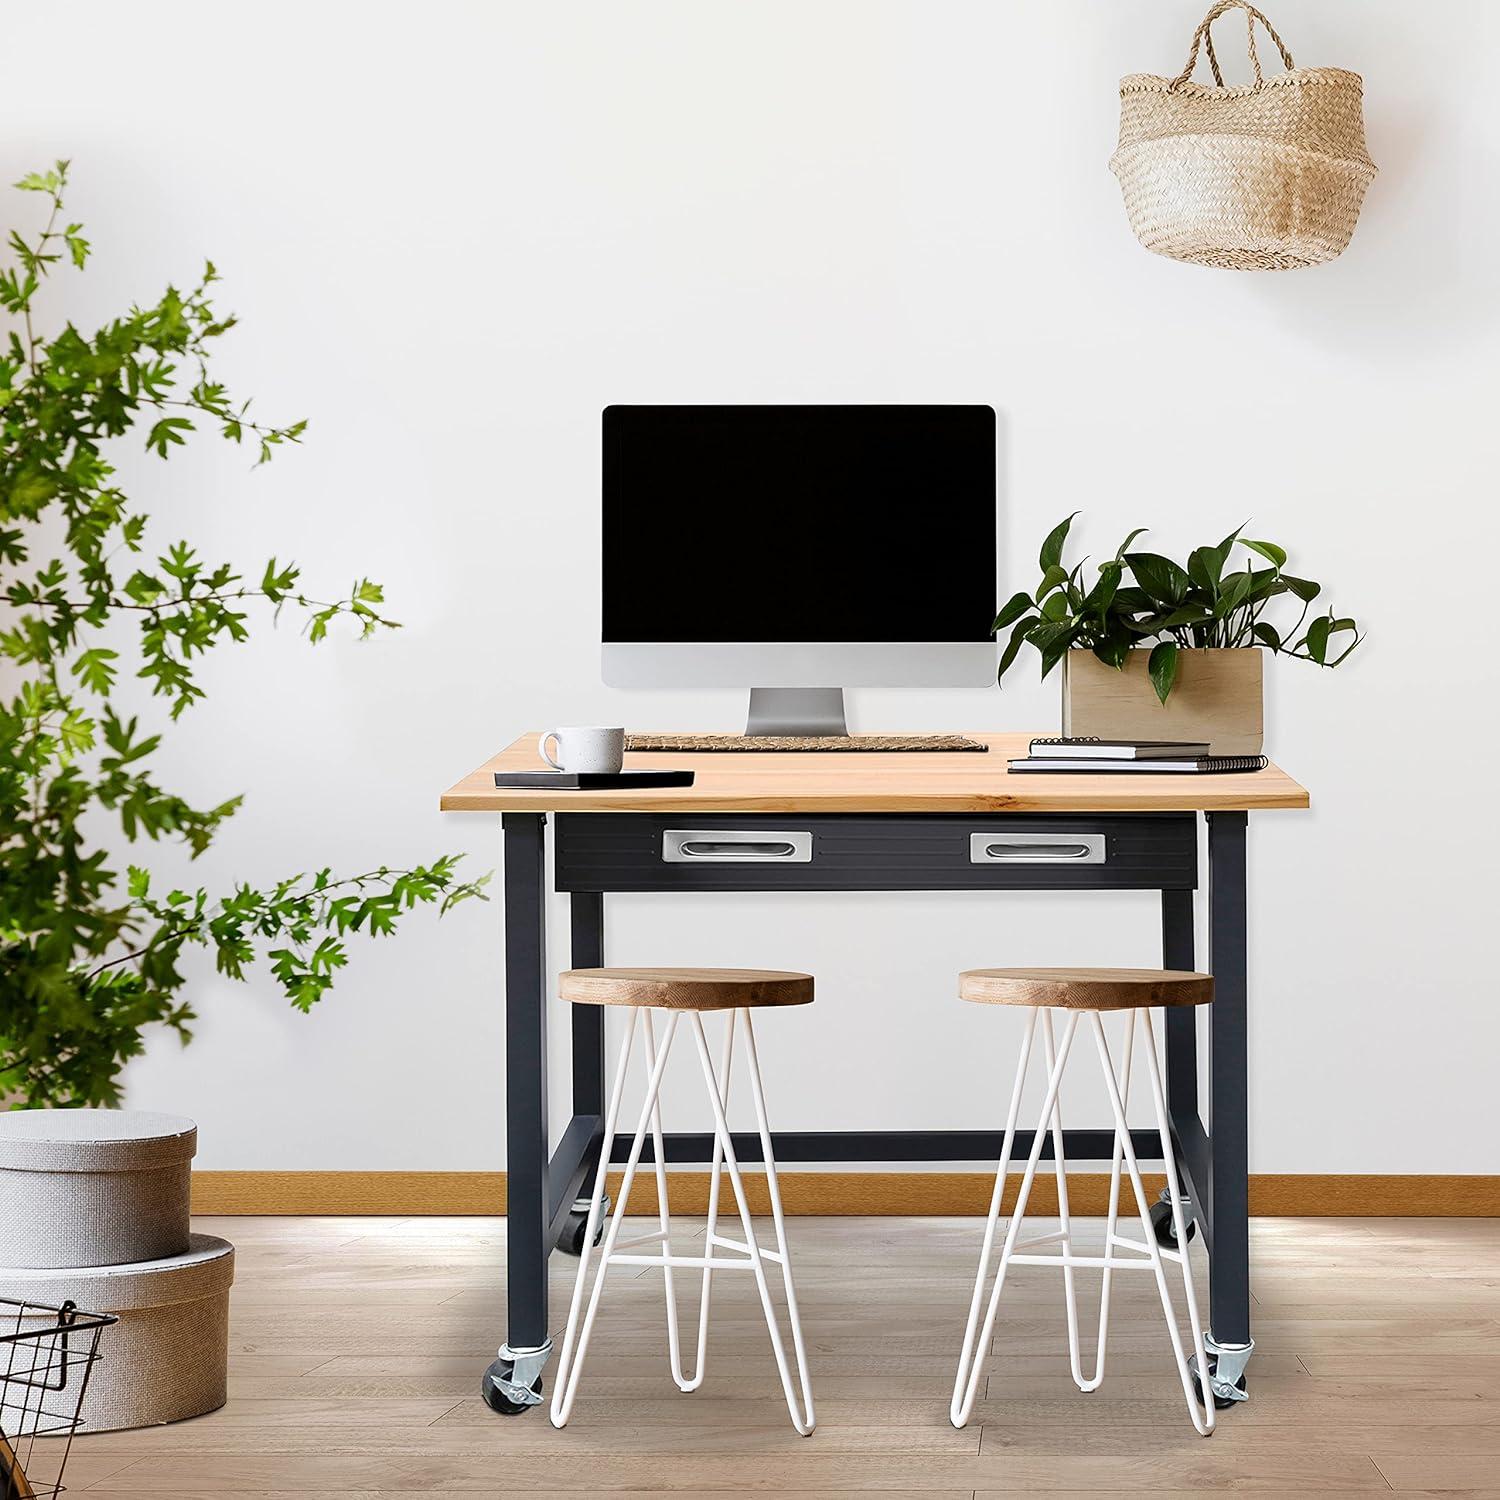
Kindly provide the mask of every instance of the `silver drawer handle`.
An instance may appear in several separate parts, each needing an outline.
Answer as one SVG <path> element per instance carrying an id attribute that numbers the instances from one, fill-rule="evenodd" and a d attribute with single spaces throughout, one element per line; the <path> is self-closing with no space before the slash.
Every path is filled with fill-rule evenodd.
<path id="1" fill-rule="evenodd" d="M 688 841 L 679 846 L 683 855 L 696 858 L 742 857 L 771 858 L 789 858 L 795 854 L 795 846 L 788 842 L 762 842 L 741 844 L 703 841 Z"/>
<path id="2" fill-rule="evenodd" d="M 1104 834 L 1035 834 L 1008 839 L 985 833 L 973 833 L 970 838 L 970 862 L 974 864 L 991 863 L 1071 863 L 1104 864 L 1106 859 Z"/>
<path id="3" fill-rule="evenodd" d="M 663 834 L 662 861 L 670 863 L 690 862 L 753 863 L 776 862 L 809 864 L 812 860 L 812 838 L 809 832 L 774 832 L 726 830 L 666 830 Z"/>
<path id="4" fill-rule="evenodd" d="M 1088 844 L 1059 845 L 1017 844 L 990 843 L 986 848 L 986 856 L 994 859 L 1017 858 L 1047 858 L 1060 860 L 1086 858 L 1091 851 Z"/>

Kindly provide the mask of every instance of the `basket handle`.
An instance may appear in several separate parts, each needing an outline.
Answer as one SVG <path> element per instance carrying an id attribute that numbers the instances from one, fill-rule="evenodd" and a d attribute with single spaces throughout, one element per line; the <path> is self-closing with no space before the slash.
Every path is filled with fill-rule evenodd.
<path id="1" fill-rule="evenodd" d="M 1257 22 L 1264 28 L 1278 49 L 1284 66 L 1289 72 L 1295 66 L 1290 52 L 1265 15 L 1246 0 L 1218 0 L 1195 31 L 1186 67 L 1170 86 L 1175 90 L 1189 80 L 1197 64 L 1200 47 L 1205 48 L 1216 86 L 1223 87 L 1224 81 L 1213 46 L 1211 35 L 1211 25 L 1230 9 L 1241 8 L 1247 13 L 1248 53 L 1254 76 L 1254 88 L 1262 86 L 1264 79 L 1256 45 L 1255 28 Z"/>

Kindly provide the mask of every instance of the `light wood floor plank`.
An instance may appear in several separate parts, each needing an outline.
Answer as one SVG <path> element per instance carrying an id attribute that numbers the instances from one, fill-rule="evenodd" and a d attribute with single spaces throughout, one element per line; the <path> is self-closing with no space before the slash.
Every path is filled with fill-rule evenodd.
<path id="1" fill-rule="evenodd" d="M 681 1396 L 666 1369 L 660 1274 L 647 1268 L 612 1278 L 569 1429 L 556 1433 L 542 1412 L 502 1419 L 477 1399 L 478 1377 L 503 1334 L 504 1224 L 488 1219 L 233 1219 L 197 1222 L 239 1245 L 231 1340 L 231 1402 L 220 1412 L 177 1426 L 79 1439 L 66 1479 L 91 1500 L 285 1500 L 312 1493 L 330 1500 L 376 1500 L 413 1493 L 535 1493 L 553 1500 L 632 1494 L 695 1500 L 776 1493 L 790 1500 L 831 1500 L 861 1493 L 908 1500 L 1036 1495 L 1353 1494 L 1500 1492 L 1500 1220 L 1253 1221 L 1254 1355 L 1250 1403 L 1221 1415 L 1218 1434 L 1202 1441 L 1188 1424 L 1150 1276 L 1117 1277 L 1108 1374 L 1099 1393 L 1079 1394 L 1067 1373 L 1061 1288 L 1045 1268 L 1017 1267 L 970 1426 L 958 1433 L 946 1419 L 981 1227 L 971 1219 L 794 1220 L 790 1229 L 821 1425 L 803 1440 L 789 1426 L 751 1277 L 717 1277 L 708 1379 L 702 1392 Z M 576 1261 L 555 1259 L 550 1319 L 562 1328 Z M 1086 1349 L 1097 1310 L 1097 1283 L 1079 1277 Z M 689 1348 L 695 1331 L 697 1280 L 680 1282 Z M 1078 1240 L 1093 1247 L 1102 1226 L 1081 1221 Z M 682 1244 L 701 1238 L 701 1225 L 682 1223 Z"/>

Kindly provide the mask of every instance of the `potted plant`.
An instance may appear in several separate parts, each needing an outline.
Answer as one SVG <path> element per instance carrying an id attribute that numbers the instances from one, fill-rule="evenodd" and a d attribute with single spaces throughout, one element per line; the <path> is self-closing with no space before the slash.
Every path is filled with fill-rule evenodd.
<path id="1" fill-rule="evenodd" d="M 1158 553 L 1129 550 L 1146 528 L 1134 529 L 1086 585 L 1083 562 L 1067 569 L 1063 556 L 1074 512 L 1050 532 L 1039 553 L 1041 580 L 1033 592 L 1018 592 L 999 610 L 994 629 L 1010 631 L 996 677 L 1002 677 L 1026 642 L 1041 655 L 1042 677 L 1063 662 L 1063 733 L 1072 736 L 1208 741 L 1219 754 L 1259 754 L 1263 744 L 1262 665 L 1264 651 L 1334 667 L 1364 638 L 1355 621 L 1331 611 L 1307 618 L 1322 585 L 1285 571 L 1288 553 L 1275 543 L 1241 537 L 1241 526 L 1216 545 L 1195 548 L 1182 565 Z M 1237 546 L 1249 554 L 1239 568 L 1229 569 Z"/>
<path id="2" fill-rule="evenodd" d="M 196 859 L 216 840 L 241 805 L 238 795 L 198 806 L 157 781 L 152 762 L 168 724 L 142 723 L 146 692 L 169 708 L 168 723 L 195 709 L 206 694 L 197 670 L 208 652 L 250 636 L 253 612 L 301 615 L 312 644 L 345 623 L 366 637 L 388 628 L 379 585 L 359 577 L 344 596 L 309 598 L 296 566 L 273 558 L 247 578 L 233 563 L 204 560 L 188 541 L 154 535 L 148 514 L 126 491 L 111 458 L 125 444 L 168 458 L 201 426 L 255 450 L 261 463 L 301 437 L 305 424 L 271 425 L 254 421 L 211 372 L 215 346 L 235 323 L 213 306 L 215 271 L 89 330 L 68 322 L 46 330 L 40 288 L 55 271 L 86 266 L 90 244 L 63 212 L 66 162 L 16 184 L 42 200 L 44 227 L 34 237 L 11 231 L 12 264 L 0 269 L 0 597 L 7 607 L 0 628 L 0 937 L 0 1105 L 118 1105 L 121 1067 L 143 1050 L 143 1032 L 162 1026 L 186 1041 L 195 1014 L 183 996 L 187 952 L 207 949 L 221 975 L 238 980 L 260 959 L 293 1006 L 308 1011 L 331 987 L 353 936 L 385 937 L 418 905 L 436 903 L 441 911 L 483 893 L 484 880 L 462 880 L 453 853 L 402 869 L 382 862 L 341 874 L 310 862 L 270 883 L 160 889 L 143 857 L 121 869 L 114 855 L 122 843 L 178 844 Z"/>

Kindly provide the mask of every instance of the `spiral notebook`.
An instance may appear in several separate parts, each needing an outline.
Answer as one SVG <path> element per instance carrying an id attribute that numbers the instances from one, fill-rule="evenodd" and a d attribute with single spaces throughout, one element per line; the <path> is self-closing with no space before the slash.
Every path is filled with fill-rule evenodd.
<path id="1" fill-rule="evenodd" d="M 1121 773 L 1150 774 L 1224 774 L 1256 772 L 1265 769 L 1270 763 L 1265 755 L 1204 755 L 1174 759 L 1158 759 L 1134 761 L 1081 758 L 1033 757 L 1009 760 L 1008 768 L 1011 772 L 1116 774 Z"/>

